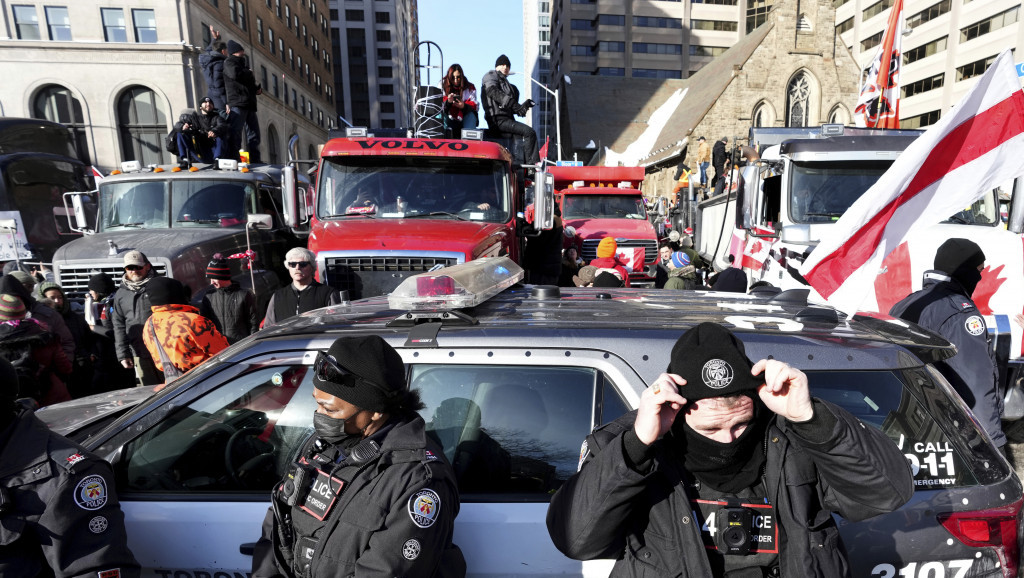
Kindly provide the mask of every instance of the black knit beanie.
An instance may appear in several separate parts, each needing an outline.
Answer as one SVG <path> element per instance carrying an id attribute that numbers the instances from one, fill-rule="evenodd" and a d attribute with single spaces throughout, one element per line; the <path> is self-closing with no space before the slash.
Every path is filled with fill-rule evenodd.
<path id="1" fill-rule="evenodd" d="M 110 275 L 101 272 L 93 275 L 89 278 L 87 289 L 94 291 L 102 297 L 112 294 L 116 290 L 114 282 Z"/>
<path id="2" fill-rule="evenodd" d="M 227 48 L 228 54 L 234 55 L 236 53 L 244 51 L 244 48 L 237 42 L 233 40 L 228 40 L 227 44 Z"/>
<path id="3" fill-rule="evenodd" d="M 159 306 L 173 304 L 184 304 L 184 289 L 181 283 L 174 279 L 166 277 L 154 277 L 146 284 L 146 293 L 152 306 Z"/>
<path id="4" fill-rule="evenodd" d="M 232 280 L 231 270 L 228 261 L 218 252 L 209 263 L 207 267 L 206 275 L 209 279 L 229 281 Z"/>
<path id="5" fill-rule="evenodd" d="M 354 378 L 346 383 L 338 383 L 327 381 L 314 377 L 313 383 L 316 388 L 365 410 L 386 413 L 397 406 L 403 392 L 407 390 L 403 360 L 396 350 L 379 336 L 339 337 L 326 352 L 342 368 L 353 374 Z"/>
<path id="6" fill-rule="evenodd" d="M 503 65 L 511 67 L 511 64 L 509 59 L 506 55 L 502 54 L 497 59 L 495 63 L 495 68 L 498 66 Z"/>
<path id="7" fill-rule="evenodd" d="M 756 390 L 764 382 L 762 378 L 751 376 L 752 363 L 746 355 L 743 343 L 727 329 L 715 323 L 704 322 L 686 331 L 677 341 L 673 347 L 667 372 L 680 375 L 687 383 L 679 389 L 679 394 L 689 401 L 746 393 L 756 398 Z"/>
<path id="8" fill-rule="evenodd" d="M 957 271 L 963 269 L 975 269 L 986 261 L 985 255 L 979 245 L 972 241 L 964 238 L 951 238 L 946 241 L 938 248 L 934 261 L 934 269 L 945 273 L 953 277 Z"/>

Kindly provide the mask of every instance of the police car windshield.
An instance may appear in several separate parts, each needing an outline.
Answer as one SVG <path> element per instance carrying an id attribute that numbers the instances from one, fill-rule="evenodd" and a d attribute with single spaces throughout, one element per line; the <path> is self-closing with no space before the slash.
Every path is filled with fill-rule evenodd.
<path id="1" fill-rule="evenodd" d="M 648 218 L 642 197 L 638 194 L 633 195 L 623 194 L 565 194 L 562 210 L 564 219 L 587 219 L 591 218 L 618 219 L 622 218 L 644 220 Z"/>
<path id="2" fill-rule="evenodd" d="M 321 169 L 318 189 L 317 214 L 320 219 L 356 218 L 372 216 L 377 219 L 397 219 L 404 218 L 506 222 L 511 218 L 510 178 L 505 163 L 487 159 L 466 159 L 447 157 L 344 157 L 325 159 Z"/>
<path id="3" fill-rule="evenodd" d="M 239 181 L 188 179 L 168 180 L 123 181 L 101 184 L 100 189 L 100 230 L 122 230 L 128 228 L 157 229 L 161 228 L 226 227 L 245 226 L 247 212 L 257 212 L 253 206 L 247 211 L 246 202 L 251 203 L 254 196 L 251 184 Z"/>

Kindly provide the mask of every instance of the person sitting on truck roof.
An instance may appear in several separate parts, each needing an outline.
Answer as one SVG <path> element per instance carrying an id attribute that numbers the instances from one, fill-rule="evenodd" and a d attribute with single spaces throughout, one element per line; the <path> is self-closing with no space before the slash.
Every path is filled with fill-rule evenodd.
<path id="1" fill-rule="evenodd" d="M 613 237 L 604 237 L 599 244 L 596 251 L 597 258 L 588 263 L 598 268 L 607 268 L 616 270 L 623 281 L 625 287 L 630 287 L 629 274 L 623 263 L 617 258 L 617 243 Z"/>
<path id="2" fill-rule="evenodd" d="M 225 150 L 225 139 L 229 133 L 229 126 L 223 117 L 222 112 L 214 107 L 212 98 L 204 97 L 201 102 L 199 110 L 182 114 L 174 127 L 177 132 L 178 156 L 181 163 L 187 164 L 194 159 L 200 162 L 212 163 L 223 155 Z"/>
<path id="3" fill-rule="evenodd" d="M 441 84 L 444 100 L 444 117 L 445 125 L 450 129 L 451 138 L 461 138 L 461 129 L 476 129 L 478 122 L 477 110 L 478 106 L 477 92 L 474 84 L 468 81 L 461 66 L 456 63 L 450 66 Z"/>
<path id="4" fill-rule="evenodd" d="M 514 119 L 514 115 L 525 116 L 535 103 L 530 99 L 519 105 L 519 90 L 507 80 L 511 65 L 508 57 L 502 53 L 496 61 L 494 69 L 485 74 L 482 81 L 482 100 L 486 119 L 488 126 L 509 136 L 521 138 L 525 147 L 522 151 L 524 164 L 537 164 L 539 160 L 538 139 L 533 128 Z"/>
<path id="5" fill-rule="evenodd" d="M 340 293 L 332 287 L 320 283 L 314 279 L 315 254 L 306 247 L 294 247 L 286 253 L 285 264 L 292 280 L 291 284 L 278 290 L 271 296 L 262 326 L 267 327 L 299 314 L 330 305 L 337 305 L 341 303 Z"/>

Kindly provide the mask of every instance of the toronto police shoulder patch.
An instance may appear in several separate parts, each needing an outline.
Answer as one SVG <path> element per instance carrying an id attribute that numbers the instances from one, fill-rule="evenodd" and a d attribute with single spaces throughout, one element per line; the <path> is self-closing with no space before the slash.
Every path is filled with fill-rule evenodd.
<path id="1" fill-rule="evenodd" d="M 97 510 L 105 506 L 108 500 L 108 496 L 105 479 L 101 476 L 97 475 L 92 475 L 85 478 L 77 484 L 74 490 L 74 500 L 79 507 L 86 510 Z"/>
<path id="2" fill-rule="evenodd" d="M 409 515 L 413 522 L 420 528 L 427 528 L 433 525 L 439 515 L 441 506 L 441 502 L 437 493 L 430 489 L 424 489 L 417 492 L 410 497 L 408 508 Z"/>

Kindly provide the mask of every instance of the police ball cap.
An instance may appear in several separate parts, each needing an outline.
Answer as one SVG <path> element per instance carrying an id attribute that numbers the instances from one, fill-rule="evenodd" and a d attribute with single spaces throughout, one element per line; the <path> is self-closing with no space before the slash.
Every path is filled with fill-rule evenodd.
<path id="1" fill-rule="evenodd" d="M 314 377 L 313 382 L 316 388 L 365 410 L 387 414 L 401 399 L 400 394 L 407 390 L 404 363 L 399 353 L 378 335 L 365 336 L 338 338 L 327 351 L 328 355 L 333 356 L 339 366 L 350 372 L 358 378 L 352 383 L 342 384 L 324 380 Z"/>
<path id="2" fill-rule="evenodd" d="M 687 381 L 680 389 L 680 395 L 690 401 L 743 393 L 753 395 L 763 382 L 762 378 L 750 375 L 753 364 L 746 355 L 743 343 L 727 329 L 715 323 L 704 322 L 686 331 L 673 346 L 667 372 L 680 375 Z"/>
<path id="3" fill-rule="evenodd" d="M 506 55 L 502 54 L 497 59 L 495 63 L 495 68 L 501 65 L 512 67 L 509 59 Z"/>

